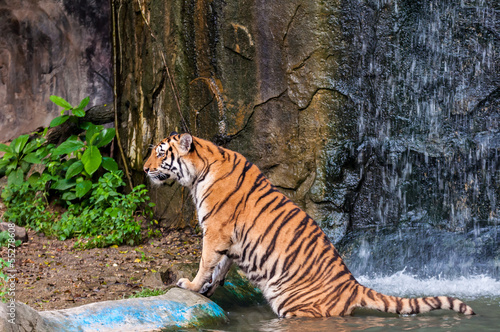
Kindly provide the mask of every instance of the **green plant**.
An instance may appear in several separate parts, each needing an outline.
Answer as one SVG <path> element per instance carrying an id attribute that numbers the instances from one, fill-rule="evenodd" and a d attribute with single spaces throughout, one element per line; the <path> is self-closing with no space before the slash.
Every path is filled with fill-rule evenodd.
<path id="1" fill-rule="evenodd" d="M 75 107 L 61 97 L 51 96 L 52 101 L 63 108 L 61 115 L 51 122 L 51 126 L 59 125 L 67 121 L 73 122 L 84 134 L 74 135 L 58 146 L 45 143 L 44 137 L 39 137 L 30 143 L 28 135 L 20 136 L 9 145 L 0 145 L 0 150 L 7 151 L 1 161 L 9 180 L 1 195 L 7 208 L 4 218 L 21 226 L 27 225 L 39 232 L 56 236 L 60 239 L 79 237 L 78 246 L 85 247 L 101 247 L 121 243 L 135 244 L 141 241 L 141 219 L 152 217 L 152 203 L 147 204 L 149 197 L 144 185 L 137 186 L 128 194 L 121 193 L 120 188 L 124 186 L 122 171 L 118 171 L 118 164 L 110 157 L 103 157 L 100 150 L 111 142 L 115 136 L 115 129 L 106 129 L 102 126 L 80 121 L 85 115 L 84 109 L 89 101 L 87 97 Z M 59 216 L 50 205 L 59 204 L 66 211 Z M 29 171 L 33 164 L 40 164 L 39 171 Z M 148 229 L 149 236 L 154 233 Z"/>
<path id="2" fill-rule="evenodd" d="M 53 221 L 56 217 L 56 214 L 48 210 L 48 193 L 45 189 L 46 176 L 42 175 L 41 177 L 30 177 L 28 181 L 23 181 L 20 183 L 14 182 L 6 186 L 2 192 L 1 196 L 7 208 L 3 216 L 4 219 L 14 223 L 19 226 L 29 226 L 36 231 L 50 235 Z"/>
<path id="3" fill-rule="evenodd" d="M 87 122 L 79 122 L 85 115 L 84 107 L 89 103 L 89 97 L 82 100 L 79 105 L 75 107 L 62 98 L 55 96 L 51 96 L 51 99 L 54 103 L 63 108 L 61 115 L 53 120 L 50 125 L 52 127 L 70 121 L 74 123 L 81 129 L 85 131 L 85 135 L 80 136 L 74 135 L 70 137 L 64 142 L 50 152 L 50 157 L 45 161 L 51 174 L 65 174 L 63 178 L 59 178 L 52 184 L 51 188 L 57 190 L 62 191 L 62 199 L 70 201 L 75 199 L 84 197 L 92 187 L 92 176 L 101 166 L 108 171 L 114 171 L 118 170 L 118 166 L 114 159 L 109 157 L 103 157 L 99 149 L 105 146 L 111 142 L 115 136 L 115 128 L 110 128 L 106 129 L 101 125 L 97 125 Z M 64 162 L 58 163 L 64 156 L 66 156 Z M 71 111 L 72 115 L 64 114 Z"/>
<path id="4" fill-rule="evenodd" d="M 31 165 L 36 164 L 41 162 L 40 158 L 36 150 L 42 145 L 45 140 L 44 138 L 39 137 L 29 142 L 29 135 L 21 135 L 13 140 L 10 145 L 0 144 L 0 151 L 6 152 L 0 160 L 0 176 L 9 175 L 9 183 L 15 182 L 20 183 L 23 179 L 24 175 L 28 172 L 31 167 Z"/>
<path id="5" fill-rule="evenodd" d="M 2 246 L 8 247 L 9 239 L 11 238 L 11 234 L 7 231 L 4 231 L 0 232 L 0 247 L 4 247 Z M 14 244 L 16 247 L 20 245 L 23 242 L 20 240 L 15 240 Z"/>
<path id="6" fill-rule="evenodd" d="M 142 290 L 134 294 L 129 296 L 128 298 L 137 298 L 146 297 L 157 296 L 162 295 L 166 293 L 166 290 L 160 289 L 156 289 L 142 288 Z"/>
<path id="7" fill-rule="evenodd" d="M 145 185 L 136 186 L 133 191 L 128 194 L 118 193 L 117 188 L 124 185 L 121 171 L 105 173 L 93 187 L 88 206 L 76 205 L 70 206 L 69 210 L 62 216 L 60 222 L 56 225 L 60 240 L 79 234 L 80 239 L 75 245 L 83 248 L 96 247 L 103 247 L 115 244 L 119 245 L 125 243 L 131 245 L 141 242 L 141 226 L 139 222 L 141 216 L 151 218 L 153 203 L 146 204 L 149 199 Z M 145 206 L 144 210 L 139 211 L 140 206 Z"/>
<path id="8" fill-rule="evenodd" d="M 8 287 L 7 283 L 9 280 L 9 276 L 5 273 L 5 269 L 10 267 L 11 263 L 1 258 L 0 259 L 0 300 L 3 302 L 7 302 L 7 300 L 6 296 L 8 293 Z"/>

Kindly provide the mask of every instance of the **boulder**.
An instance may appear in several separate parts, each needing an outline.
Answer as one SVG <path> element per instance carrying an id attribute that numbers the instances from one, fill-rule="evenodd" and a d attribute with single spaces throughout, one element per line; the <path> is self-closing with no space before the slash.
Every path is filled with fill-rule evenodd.
<path id="1" fill-rule="evenodd" d="M 14 236 L 15 240 L 19 240 L 24 243 L 28 241 L 28 236 L 25 228 L 14 225 Z M 6 222 L 0 222 L 0 232 L 7 231 L 11 228 L 9 225 L 13 225 Z"/>
<path id="2" fill-rule="evenodd" d="M 9 322 L 11 309 L 5 304 L 0 304 L 0 330 L 8 332 L 27 331 L 45 332 L 46 331 L 154 331 L 164 329 L 173 329 L 211 326 L 227 322 L 227 317 L 225 313 L 219 306 L 202 295 L 178 288 L 172 288 L 164 295 L 152 297 L 99 302 L 68 309 L 39 312 L 21 303 L 15 302 L 13 311 L 15 318 L 14 322 Z"/>
<path id="3" fill-rule="evenodd" d="M 31 331 L 42 332 L 48 332 L 53 331 L 48 326 L 40 314 L 34 309 L 20 302 L 15 302 L 1 303 L 0 301 L 0 331 L 5 332 L 27 332 Z"/>

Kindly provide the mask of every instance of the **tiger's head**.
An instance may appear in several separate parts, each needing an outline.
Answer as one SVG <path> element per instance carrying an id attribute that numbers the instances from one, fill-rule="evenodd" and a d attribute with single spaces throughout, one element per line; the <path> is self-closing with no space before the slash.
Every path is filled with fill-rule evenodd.
<path id="1" fill-rule="evenodd" d="M 189 133 L 181 134 L 174 132 L 171 135 L 163 140 L 151 150 L 151 154 L 144 165 L 144 170 L 153 183 L 160 184 L 164 183 L 170 179 L 176 180 L 182 185 L 187 186 L 192 182 L 195 172 L 188 156 L 194 149 L 193 138 Z"/>

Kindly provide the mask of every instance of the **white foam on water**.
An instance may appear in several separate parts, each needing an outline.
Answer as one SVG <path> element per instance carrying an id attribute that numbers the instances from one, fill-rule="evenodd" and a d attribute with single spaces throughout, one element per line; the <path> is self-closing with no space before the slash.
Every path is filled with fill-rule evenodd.
<path id="1" fill-rule="evenodd" d="M 404 270 L 389 276 L 374 277 L 362 276 L 355 278 L 363 285 L 373 289 L 378 292 L 390 295 L 404 297 L 438 296 L 442 295 L 468 299 L 486 298 L 500 297 L 500 281 L 485 275 L 480 275 L 450 279 L 435 277 L 423 279 L 407 274 Z"/>

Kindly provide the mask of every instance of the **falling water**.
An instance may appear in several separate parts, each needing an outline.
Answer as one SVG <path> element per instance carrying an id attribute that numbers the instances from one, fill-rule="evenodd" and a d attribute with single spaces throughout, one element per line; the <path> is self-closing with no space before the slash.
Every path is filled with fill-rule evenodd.
<path id="1" fill-rule="evenodd" d="M 372 187 L 369 199 L 374 200 L 375 211 L 371 211 L 372 228 L 357 222 L 355 213 L 353 220 L 354 230 L 338 246 L 353 273 L 366 281 L 393 276 L 399 281 L 391 280 L 392 284 L 421 280 L 457 280 L 461 278 L 472 278 L 480 285 L 489 277 L 492 287 L 499 287 L 500 275 L 500 73 L 500 36 L 498 28 L 499 10 L 487 1 L 399 1 L 378 1 L 375 17 L 377 31 L 361 33 L 354 39 L 360 51 L 360 70 L 365 72 L 352 81 L 358 94 L 365 96 L 364 101 L 358 103 L 360 116 L 358 123 L 360 144 L 357 153 L 373 156 L 367 166 L 360 168 L 360 178 L 366 175 L 374 165 L 380 168 L 378 172 L 380 187 Z"/>
<path id="2" fill-rule="evenodd" d="M 375 86 L 373 101 L 366 112 L 373 127 L 366 128 L 367 119 L 360 119 L 361 134 L 377 150 L 378 157 L 383 159 L 384 194 L 381 198 L 378 215 L 384 218 L 388 209 L 398 209 L 394 212 L 402 220 L 411 222 L 419 218 L 450 230 L 457 231 L 480 225 L 498 225 L 499 215 L 498 199 L 500 192 L 498 155 L 500 146 L 499 117 L 499 40 L 495 25 L 498 13 L 492 8 L 486 7 L 483 2 L 427 1 L 418 4 L 402 1 L 392 3 L 393 40 L 382 48 L 391 55 L 390 64 L 383 63 L 389 59 L 368 53 L 362 61 L 367 63 L 368 78 L 360 81 L 361 89 Z"/>

